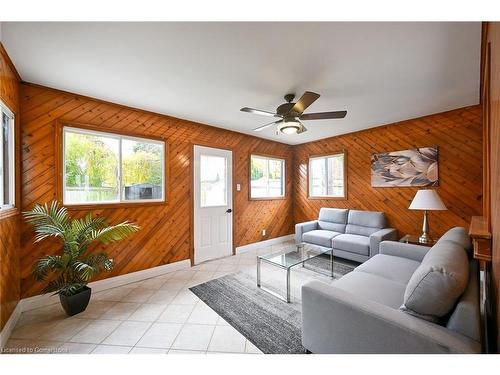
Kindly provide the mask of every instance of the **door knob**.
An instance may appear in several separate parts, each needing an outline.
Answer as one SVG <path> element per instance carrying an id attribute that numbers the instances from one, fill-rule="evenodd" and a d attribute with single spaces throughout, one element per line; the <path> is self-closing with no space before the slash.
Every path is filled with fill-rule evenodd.
<path id="1" fill-rule="evenodd" d="M 232 211 L 232 209 L 228 209 L 227 208 L 226 213 L 231 213 Z"/>

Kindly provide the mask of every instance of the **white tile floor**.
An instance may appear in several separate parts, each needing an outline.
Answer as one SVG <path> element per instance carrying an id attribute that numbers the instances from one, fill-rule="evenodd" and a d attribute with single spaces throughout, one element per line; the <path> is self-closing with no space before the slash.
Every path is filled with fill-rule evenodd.
<path id="1" fill-rule="evenodd" d="M 256 270 L 256 255 L 276 251 L 290 244 L 280 244 L 198 265 L 189 269 L 177 271 L 139 282 L 93 294 L 91 301 L 85 312 L 72 317 L 66 316 L 58 304 L 52 305 L 23 313 L 7 344 L 7 350 L 33 353 L 129 353 L 133 354 L 150 353 L 167 354 L 204 353 L 262 353 L 257 348 L 188 289 L 189 287 L 235 272 L 245 272 L 255 278 Z M 303 283 L 313 278 L 328 282 L 332 282 L 329 278 L 299 267 L 292 269 L 292 296 L 298 296 Z M 285 271 L 264 264 L 262 270 L 262 282 L 284 291 L 285 283 Z"/>

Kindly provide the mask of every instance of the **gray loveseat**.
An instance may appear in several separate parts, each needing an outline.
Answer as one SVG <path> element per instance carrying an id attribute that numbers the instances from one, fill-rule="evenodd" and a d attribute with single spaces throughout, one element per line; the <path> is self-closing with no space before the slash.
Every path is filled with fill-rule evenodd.
<path id="1" fill-rule="evenodd" d="M 385 228 L 386 224 L 385 214 L 382 212 L 377 212 L 330 208 L 321 208 L 318 220 L 296 224 L 295 231 L 295 237 L 296 243 L 305 242 L 333 249 L 334 256 L 360 262 L 364 262 L 379 252 L 379 245 L 382 240 L 397 240 L 397 231 L 392 228 Z"/>
<path id="2" fill-rule="evenodd" d="M 471 244 L 466 229 L 457 227 L 448 231 L 432 248 L 384 240 L 380 245 L 380 253 L 330 285 L 316 280 L 302 286 L 302 303 L 303 333 L 302 340 L 304 347 L 314 353 L 481 353 L 478 268 L 476 260 L 470 259 Z"/>

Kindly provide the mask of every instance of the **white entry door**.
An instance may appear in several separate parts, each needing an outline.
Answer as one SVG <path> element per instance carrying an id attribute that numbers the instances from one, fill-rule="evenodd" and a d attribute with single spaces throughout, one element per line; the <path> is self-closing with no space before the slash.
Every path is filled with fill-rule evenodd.
<path id="1" fill-rule="evenodd" d="M 196 264 L 212 259 L 232 255 L 232 249 L 233 245 L 232 236 L 232 151 L 218 149 L 194 145 L 194 260 Z"/>

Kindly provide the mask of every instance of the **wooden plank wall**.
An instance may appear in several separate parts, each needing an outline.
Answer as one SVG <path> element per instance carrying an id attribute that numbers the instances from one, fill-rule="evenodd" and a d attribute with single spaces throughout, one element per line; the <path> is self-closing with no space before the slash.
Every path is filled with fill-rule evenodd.
<path id="1" fill-rule="evenodd" d="M 190 258 L 191 238 L 191 152 L 193 143 L 231 149 L 233 153 L 233 184 L 240 183 L 242 188 L 239 193 L 233 188 L 234 233 L 234 245 L 239 246 L 262 240 L 261 231 L 267 229 L 267 239 L 293 233 L 292 186 L 292 147 L 287 145 L 170 117 L 125 107 L 61 91 L 23 83 L 21 89 L 22 133 L 22 210 L 30 209 L 37 202 L 43 203 L 54 199 L 56 191 L 54 130 L 56 121 L 71 121 L 100 127 L 104 131 L 108 129 L 121 130 L 146 136 L 165 137 L 168 141 L 168 204 L 128 208 L 96 208 L 92 213 L 105 216 L 114 223 L 126 220 L 137 222 L 143 228 L 130 239 L 106 248 L 117 265 L 113 271 L 102 276 L 115 276 Z M 286 159 L 287 195 L 285 200 L 248 201 L 248 159 L 251 152 L 273 155 Z M 32 246 L 33 234 L 31 229 L 23 224 L 21 246 L 21 283 L 22 298 L 38 294 L 42 286 L 33 280 L 30 273 L 33 262 L 42 255 L 55 251 L 48 243 Z M 87 211 L 77 210 L 71 213 L 79 217 Z"/>
<path id="2" fill-rule="evenodd" d="M 488 148 L 490 164 L 489 178 L 490 200 L 489 219 L 492 236 L 492 268 L 493 280 L 494 304 L 496 308 L 497 326 L 497 330 L 500 326 L 500 22 L 488 22 L 488 35 L 487 39 L 490 49 L 490 60 L 489 101 L 484 103 L 489 111 L 489 137 L 490 143 Z M 497 349 L 500 349 L 500 334 L 497 332 Z"/>
<path id="3" fill-rule="evenodd" d="M 480 105 L 420 118 L 300 145 L 295 148 L 294 184 L 295 188 L 294 217 L 296 223 L 316 218 L 321 207 L 334 207 L 381 211 L 385 212 L 391 225 L 403 233 L 419 234 L 422 223 L 422 212 L 408 210 L 409 205 L 415 194 L 417 188 L 372 188 L 370 176 L 370 155 L 375 153 L 436 145 L 439 147 L 439 183 L 438 192 L 448 208 L 445 212 L 430 213 L 431 235 L 438 236 L 451 227 L 457 225 L 467 227 L 471 216 L 481 214 L 482 180 L 482 126 Z M 347 150 L 347 164 L 348 196 L 346 200 L 308 199 L 307 184 L 307 174 L 308 156 L 338 151 Z"/>
<path id="4" fill-rule="evenodd" d="M 19 301 L 20 295 L 19 268 L 19 252 L 20 244 L 19 215 L 18 211 L 13 215 L 0 217 L 0 331 L 8 320 Z M 19 133 L 19 78 L 17 73 L 0 42 L 0 98 L 14 113 L 16 117 L 16 129 L 18 135 Z M 19 165 L 17 165 L 17 185 L 19 185 Z M 16 152 L 19 158 L 19 136 L 16 148 Z M 20 199 L 19 194 L 17 194 L 17 202 L 19 207 Z"/>

